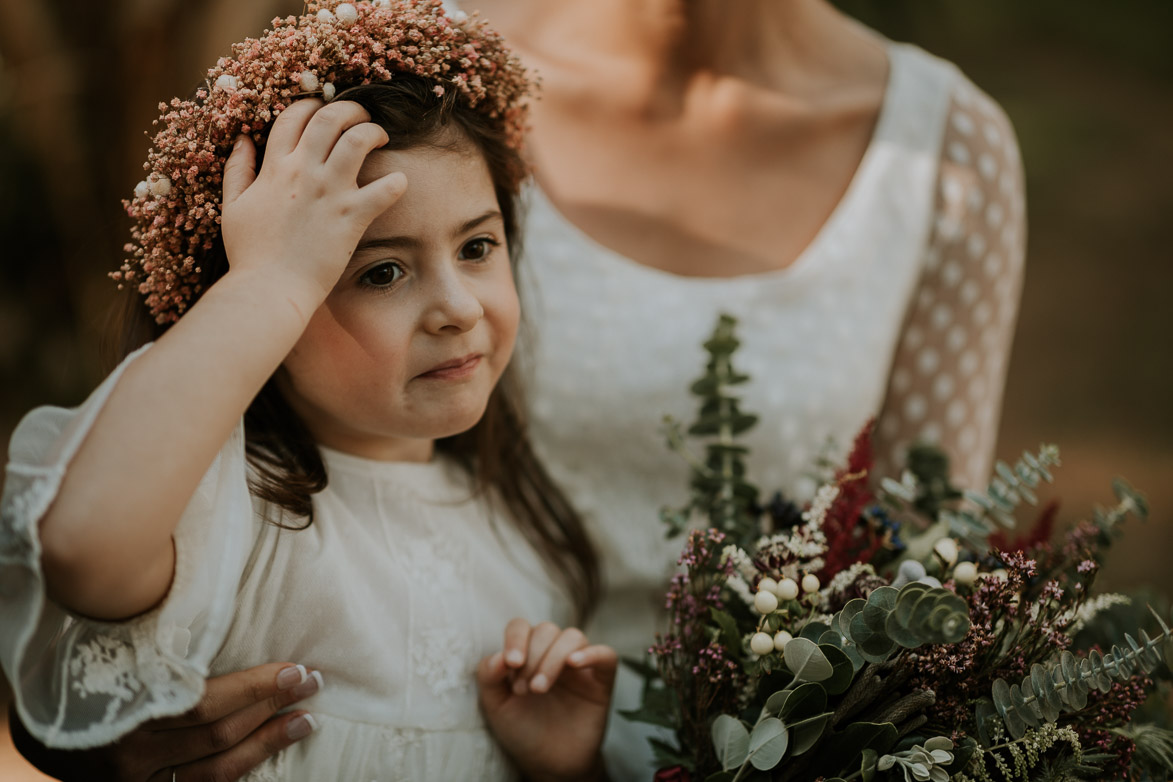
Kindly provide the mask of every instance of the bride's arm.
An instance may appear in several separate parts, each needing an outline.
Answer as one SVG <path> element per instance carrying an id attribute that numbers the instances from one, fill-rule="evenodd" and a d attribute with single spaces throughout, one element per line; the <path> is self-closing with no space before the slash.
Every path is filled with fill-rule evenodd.
<path id="1" fill-rule="evenodd" d="M 1013 129 L 1001 108 L 966 83 L 955 94 L 943 143 L 933 228 L 919 286 L 913 296 L 893 364 L 885 403 L 877 422 L 875 437 L 878 475 L 890 475 L 902 465 L 906 448 L 917 440 L 938 444 L 950 458 L 954 483 L 964 488 L 984 489 L 991 473 L 1006 372 L 1022 284 L 1026 237 L 1023 172 Z"/>

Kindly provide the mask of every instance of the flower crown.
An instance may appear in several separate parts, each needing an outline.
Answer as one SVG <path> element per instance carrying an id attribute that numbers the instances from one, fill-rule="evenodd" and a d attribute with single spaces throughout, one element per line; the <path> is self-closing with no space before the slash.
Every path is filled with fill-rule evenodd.
<path id="1" fill-rule="evenodd" d="M 275 19 L 263 36 L 233 45 L 233 56 L 220 59 L 192 100 L 160 104 L 159 129 L 144 167 L 148 174 L 124 205 L 133 221 L 132 241 L 124 247 L 129 256 L 111 278 L 135 285 L 158 324 L 176 321 L 200 293 L 200 262 L 220 232 L 223 168 L 236 136 L 247 133 L 258 143 L 264 140 L 275 117 L 299 97 L 313 94 L 329 101 L 345 88 L 391 80 L 395 73 L 411 73 L 436 81 L 436 95 L 455 88 L 459 98 L 501 127 L 511 148 L 520 149 L 526 110 L 525 99 L 533 86 L 521 65 L 486 23 L 459 12 L 447 15 L 440 0 L 365 0 L 358 2 L 309 2 L 302 16 Z"/>

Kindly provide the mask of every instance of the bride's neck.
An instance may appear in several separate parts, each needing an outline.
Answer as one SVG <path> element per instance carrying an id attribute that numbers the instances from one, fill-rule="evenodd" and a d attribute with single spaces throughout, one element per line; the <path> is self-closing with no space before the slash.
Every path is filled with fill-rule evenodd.
<path id="1" fill-rule="evenodd" d="M 481 0 L 490 21 L 499 20 L 507 39 L 542 58 L 606 66 L 609 71 L 622 73 L 622 90 L 630 101 L 665 107 L 682 102 L 697 84 L 722 79 L 732 79 L 803 100 L 817 101 L 828 86 L 849 82 L 884 62 L 883 48 L 878 38 L 822 0 L 525 0 Z"/>

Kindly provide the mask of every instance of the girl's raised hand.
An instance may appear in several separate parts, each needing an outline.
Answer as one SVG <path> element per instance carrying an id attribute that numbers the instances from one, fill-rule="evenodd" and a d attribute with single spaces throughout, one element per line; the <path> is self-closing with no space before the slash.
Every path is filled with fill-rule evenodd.
<path id="1" fill-rule="evenodd" d="M 389 141 L 385 130 L 369 121 L 369 113 L 355 102 L 340 100 L 327 105 L 319 99 L 303 99 L 290 106 L 274 121 L 259 174 L 256 169 L 257 152 L 250 138 L 241 135 L 224 168 L 222 233 L 231 273 L 261 273 L 274 290 L 304 292 L 315 309 L 330 291 L 345 268 L 359 240 L 373 219 L 394 204 L 408 186 L 404 174 L 394 171 L 359 188 L 356 179 L 366 156 Z"/>
<path id="2" fill-rule="evenodd" d="M 576 628 L 561 629 L 548 621 L 534 626 L 522 619 L 513 619 L 506 628 L 503 650 L 481 660 L 477 673 L 481 707 L 491 731 L 529 780 L 605 780 L 600 753 L 617 665 L 617 654 L 608 646 L 590 645 L 584 634 Z"/>

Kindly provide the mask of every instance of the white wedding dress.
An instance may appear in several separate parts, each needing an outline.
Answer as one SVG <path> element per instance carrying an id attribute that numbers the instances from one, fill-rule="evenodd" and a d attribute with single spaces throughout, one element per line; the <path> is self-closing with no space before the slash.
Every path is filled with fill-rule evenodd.
<path id="1" fill-rule="evenodd" d="M 306 530 L 287 531 L 264 521 L 265 508 L 248 495 L 242 431 L 239 426 L 202 481 L 175 533 L 177 561 L 173 585 L 165 601 L 150 613 L 126 622 L 106 623 L 71 617 L 44 596 L 36 523 L 52 501 L 68 461 L 132 355 L 77 411 L 40 407 L 22 421 L 11 442 L 0 529 L 0 661 L 13 685 L 22 722 L 43 742 L 64 748 L 108 744 L 147 719 L 182 712 L 197 703 L 205 678 L 272 661 L 294 661 L 323 672 L 325 687 L 296 706 L 310 711 L 321 729 L 251 772 L 249 780 L 389 780 L 438 781 L 515 779 L 515 772 L 486 729 L 478 710 L 474 671 L 480 659 L 502 648 L 504 627 L 513 617 L 568 623 L 570 603 L 508 519 L 471 495 L 470 481 L 460 469 L 441 459 L 426 464 L 378 462 L 323 449 L 330 485 L 314 497 L 315 520 Z"/>
<path id="2" fill-rule="evenodd" d="M 658 509 L 688 500 L 687 466 L 666 447 L 660 424 L 665 413 L 687 423 L 696 413 L 696 401 L 686 390 L 704 368 L 703 343 L 722 312 L 737 316 L 742 345 L 733 362 L 753 380 L 742 387 L 743 410 L 760 415 L 760 423 L 745 438 L 752 451 L 749 476 L 765 492 L 781 490 L 794 499 L 808 499 L 815 485 L 810 477 L 819 455 L 841 458 L 867 420 L 877 416 L 878 470 L 890 472 L 912 440 L 937 442 L 951 455 L 958 484 L 981 487 L 990 471 L 1003 383 L 1021 284 L 1025 240 L 1022 171 L 1015 139 L 1004 113 L 951 65 L 910 45 L 890 44 L 890 79 L 874 137 L 845 195 L 815 240 L 793 264 L 776 272 L 729 278 L 680 277 L 638 264 L 596 243 L 557 212 L 539 189 L 530 190 L 520 288 L 532 343 L 521 351 L 531 409 L 531 430 L 539 455 L 582 514 L 602 553 L 606 595 L 591 632 L 592 640 L 612 644 L 624 655 L 642 656 L 658 628 L 666 586 L 683 540 L 666 540 Z M 651 779 L 644 729 L 613 714 L 607 743 L 608 765 L 617 780 Z M 621 672 L 615 707 L 632 708 L 638 703 L 638 680 Z"/>

